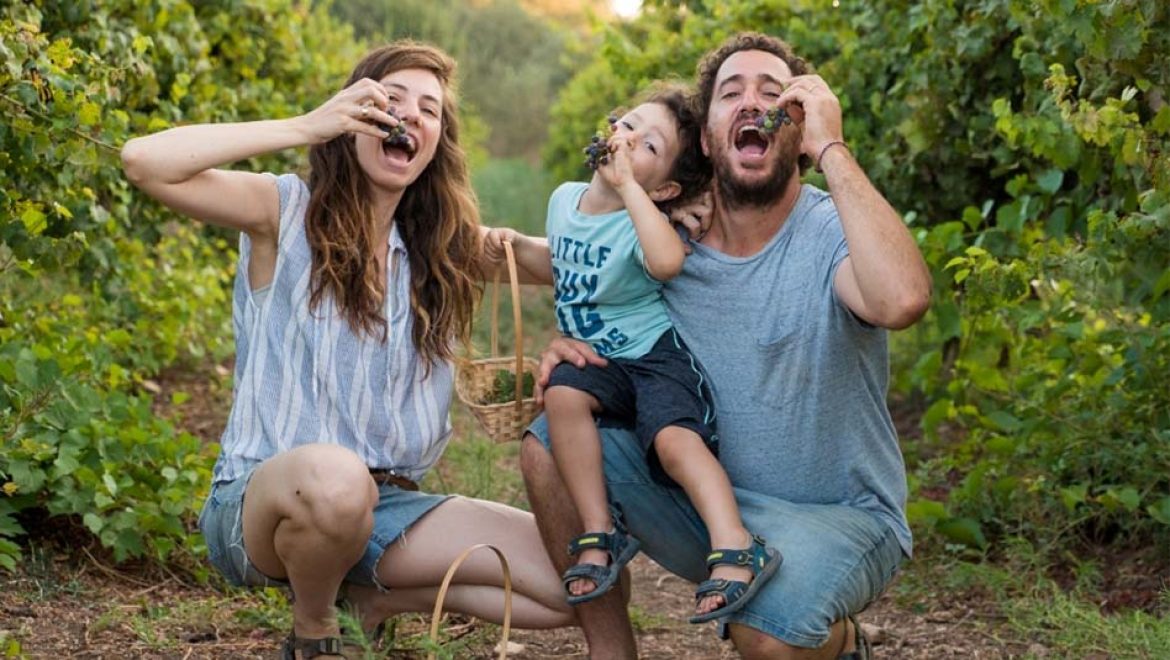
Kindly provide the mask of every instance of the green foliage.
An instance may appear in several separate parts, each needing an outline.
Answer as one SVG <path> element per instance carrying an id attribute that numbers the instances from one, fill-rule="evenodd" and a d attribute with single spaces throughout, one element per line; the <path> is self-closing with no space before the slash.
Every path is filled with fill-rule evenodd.
<path id="1" fill-rule="evenodd" d="M 543 169 L 535 167 L 520 159 L 493 159 L 473 172 L 473 184 L 476 189 L 483 223 L 490 226 L 508 226 L 530 235 L 543 235 L 548 199 L 554 187 L 553 182 L 549 180 Z"/>
<path id="2" fill-rule="evenodd" d="M 528 12 L 513 0 L 470 3 L 462 0 L 349 0 L 333 4 L 332 12 L 352 24 L 359 36 L 374 41 L 391 41 L 401 38 L 411 38 L 436 44 L 457 59 L 463 110 L 481 117 L 491 129 L 486 141 L 488 151 L 495 156 L 505 158 L 523 157 L 534 159 L 538 154 L 548 119 L 548 104 L 568 76 L 568 67 L 564 59 L 570 35 L 550 22 Z"/>
<path id="3" fill-rule="evenodd" d="M 1170 539 L 1170 415 L 1164 388 L 1170 373 L 1170 108 L 1167 103 L 1170 75 L 1163 56 L 1170 50 L 1170 16 L 1164 3 L 1151 0 L 1117 3 L 1006 0 L 867 3 L 843 0 L 838 7 L 778 0 L 709 2 L 653 2 L 638 21 L 611 27 L 595 57 L 566 86 L 553 110 L 553 127 L 545 157 L 554 178 L 580 178 L 579 150 L 605 113 L 652 79 L 679 74 L 689 79 L 700 56 L 737 30 L 757 30 L 781 36 L 815 67 L 842 99 L 846 140 L 880 190 L 903 212 L 933 271 L 936 292 L 926 321 L 894 338 L 895 386 L 925 405 L 924 440 L 908 448 L 914 490 L 931 494 L 910 506 L 916 526 L 927 525 L 957 543 L 981 549 L 1004 534 L 1026 534 L 1051 542 L 1074 536 L 1121 543 Z"/>
<path id="4" fill-rule="evenodd" d="M 505 403 L 516 400 L 516 375 L 511 369 L 498 369 L 493 378 L 492 389 L 480 403 L 486 404 Z M 521 386 L 521 397 L 526 398 L 533 396 L 534 386 L 534 377 L 532 372 L 527 371 L 523 374 Z"/>
<path id="5" fill-rule="evenodd" d="M 0 168 L 19 185 L 0 186 L 0 445 L 0 566 L 12 568 L 20 550 L 13 540 L 24 533 L 17 516 L 25 512 L 76 516 L 119 558 L 145 555 L 162 558 L 186 541 L 216 450 L 155 417 L 142 383 L 165 367 L 206 359 L 221 360 L 231 354 L 229 289 L 234 268 L 233 251 L 221 232 L 196 229 L 132 190 L 123 175 L 117 149 L 129 137 L 182 123 L 286 117 L 301 113 L 335 92 L 363 47 L 324 11 L 292 0 L 146 3 L 115 0 L 101 3 L 9 3 L 0 8 L 0 104 Z M 304 155 L 289 152 L 248 164 L 253 168 L 284 171 L 300 167 Z"/>

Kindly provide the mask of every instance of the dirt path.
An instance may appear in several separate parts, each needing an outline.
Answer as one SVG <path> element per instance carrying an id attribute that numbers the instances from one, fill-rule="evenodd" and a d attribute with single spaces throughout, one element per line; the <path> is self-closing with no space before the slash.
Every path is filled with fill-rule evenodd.
<path id="1" fill-rule="evenodd" d="M 151 568 L 128 566 L 114 570 L 83 552 L 48 556 L 35 552 L 21 574 L 0 579 L 0 655 L 14 639 L 28 658 L 275 658 L 288 620 L 282 595 L 238 592 L 230 595 Z M 997 639 L 995 621 L 980 614 L 977 603 L 912 613 L 886 596 L 860 617 L 876 643 L 876 658 L 1002 658 L 1019 656 L 1029 650 Z M 635 582 L 631 608 L 642 659 L 736 658 L 731 645 L 716 639 L 713 626 L 692 626 L 684 622 L 691 605 L 691 586 L 641 556 L 632 563 Z M 584 658 L 586 650 L 580 632 L 574 628 L 549 631 L 513 631 L 511 658 Z M 450 617 L 444 629 L 455 638 L 457 658 L 492 658 L 498 627 L 459 617 Z M 379 649 L 376 658 L 419 658 L 426 623 L 422 617 L 402 617 L 390 648 Z"/>
<path id="2" fill-rule="evenodd" d="M 179 570 L 164 567 L 125 565 L 114 568 L 97 547 L 78 548 L 76 539 L 87 536 L 80 528 L 43 530 L 46 541 L 34 542 L 20 574 L 0 576 L 0 654 L 42 658 L 237 658 L 274 657 L 289 624 L 287 605 L 279 592 L 225 592 L 199 584 Z M 974 602 L 914 605 L 914 611 L 898 605 L 889 593 L 861 616 L 881 658 L 997 658 L 1018 656 L 1029 650 L 1003 641 L 996 635 L 997 620 L 982 613 L 991 610 Z M 693 587 L 641 556 L 632 563 L 634 582 L 631 610 L 642 658 L 735 658 L 731 644 L 717 640 L 713 625 L 695 627 L 685 622 L 692 605 Z M 190 431 L 209 440 L 217 439 L 230 404 L 223 367 L 217 367 L 218 379 L 207 374 L 172 375 L 149 387 L 159 389 L 158 401 L 169 401 L 171 391 L 182 390 L 192 396 L 183 406 L 157 410 Z M 513 632 L 513 658 L 584 658 L 586 650 L 579 629 Z M 491 657 L 498 627 L 452 616 L 445 626 L 456 658 Z M 408 658 L 423 657 L 418 650 L 427 627 L 423 616 L 400 617 L 389 645 L 373 657 Z"/>

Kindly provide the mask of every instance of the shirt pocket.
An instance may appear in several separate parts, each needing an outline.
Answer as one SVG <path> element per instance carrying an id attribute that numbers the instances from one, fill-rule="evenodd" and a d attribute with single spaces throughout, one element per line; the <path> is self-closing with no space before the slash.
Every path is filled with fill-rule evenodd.
<path id="1" fill-rule="evenodd" d="M 800 353 L 805 350 L 806 342 L 797 319 L 785 319 L 774 323 L 758 334 L 754 349 L 756 362 L 754 370 L 756 376 L 751 398 L 757 409 L 787 411 L 793 411 L 795 401 L 807 383 L 802 375 L 807 369 L 807 358 Z"/>

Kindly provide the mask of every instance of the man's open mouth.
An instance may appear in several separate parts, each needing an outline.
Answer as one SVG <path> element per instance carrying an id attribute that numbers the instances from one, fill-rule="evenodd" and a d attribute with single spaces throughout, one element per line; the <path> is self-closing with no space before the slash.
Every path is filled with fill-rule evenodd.
<path id="1" fill-rule="evenodd" d="M 748 155 L 763 155 L 767 150 L 770 144 L 770 139 L 760 128 L 753 124 L 745 124 L 738 129 L 735 136 L 734 147 L 741 153 Z"/>

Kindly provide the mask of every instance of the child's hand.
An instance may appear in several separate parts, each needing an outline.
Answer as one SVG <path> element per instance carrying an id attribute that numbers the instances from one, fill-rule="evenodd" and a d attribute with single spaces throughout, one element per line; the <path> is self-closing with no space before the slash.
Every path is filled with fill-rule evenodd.
<path id="1" fill-rule="evenodd" d="M 635 184 L 629 152 L 633 149 L 632 138 L 611 137 L 608 143 L 610 152 L 608 163 L 599 166 L 598 170 L 607 184 L 619 192 L 625 185 Z"/>
<path id="2" fill-rule="evenodd" d="M 491 264 L 502 264 L 506 259 L 503 243 L 508 242 L 516 243 L 523 236 L 513 229 L 505 227 L 497 227 L 489 229 L 485 237 L 484 244 L 484 256 Z"/>
<path id="3" fill-rule="evenodd" d="M 700 242 L 709 230 L 714 218 L 714 202 L 712 193 L 708 191 L 699 195 L 687 203 L 671 210 L 670 215 L 671 222 L 684 228 L 690 236 L 691 241 Z M 689 245 L 685 245 L 687 252 L 691 251 Z"/>

